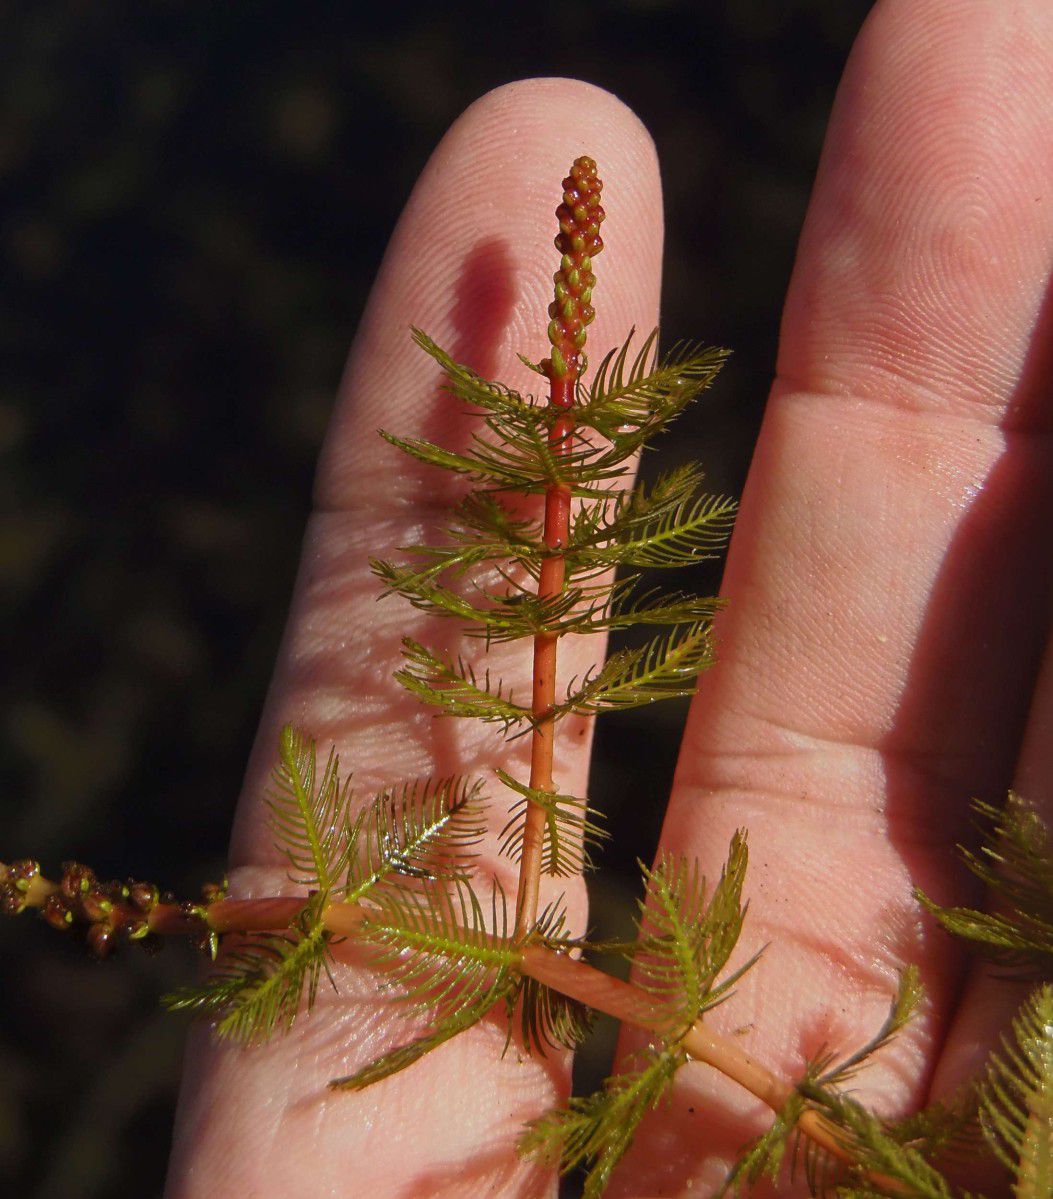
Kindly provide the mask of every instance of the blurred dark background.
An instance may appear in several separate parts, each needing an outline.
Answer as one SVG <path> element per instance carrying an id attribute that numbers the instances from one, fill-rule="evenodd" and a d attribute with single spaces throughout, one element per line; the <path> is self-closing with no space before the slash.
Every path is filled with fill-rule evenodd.
<path id="1" fill-rule="evenodd" d="M 99 3 L 29 0 L 0 7 L 0 443 L 5 459 L 0 555 L 6 651 L 1 712 L 0 853 L 88 861 L 101 871 L 149 877 L 188 895 L 221 872 L 229 820 L 288 601 L 315 457 L 348 345 L 392 225 L 429 152 L 458 112 L 490 87 L 532 74 L 575 75 L 611 89 L 636 109 L 657 141 L 665 181 L 668 233 L 663 335 L 728 344 L 737 354 L 713 393 L 648 469 L 691 455 L 703 459 L 714 491 L 740 491 L 774 359 L 780 304 L 837 80 L 868 0 L 629 0 L 592 4 L 351 6 L 338 3 Z M 100 966 L 28 918 L 0 924 L 0 1192 L 28 1199 L 121 1199 L 160 1194 L 179 1067 L 182 1022 L 159 1014 L 157 997 L 193 969 L 189 952 L 177 947 Z M 623 925 L 633 899 L 634 858 L 652 853 L 685 707 L 663 705 L 601 725 L 594 794 L 611 811 L 616 843 L 609 873 L 593 882 L 595 920 L 605 933 Z M 585 1081 L 603 1068 L 603 1040 L 578 1071 Z M 693 581 L 713 589 L 714 572 Z"/>

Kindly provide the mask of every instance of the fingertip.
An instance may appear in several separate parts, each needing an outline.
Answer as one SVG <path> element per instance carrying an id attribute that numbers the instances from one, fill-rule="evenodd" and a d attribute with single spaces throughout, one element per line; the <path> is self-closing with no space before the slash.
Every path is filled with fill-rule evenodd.
<path id="1" fill-rule="evenodd" d="M 888 399 L 903 407 L 926 407 L 968 416 L 984 411 L 993 423 L 1002 417 L 1030 350 L 1046 289 L 1053 238 L 1049 113 L 1053 100 L 1053 7 L 1045 0 L 930 0 L 885 0 L 874 7 L 853 49 L 836 102 L 784 316 L 779 370 L 793 385 L 810 390 Z"/>
<path id="2" fill-rule="evenodd" d="M 321 508 L 348 507 L 362 491 L 363 475 L 386 468 L 399 495 L 419 492 L 414 474 L 406 475 L 394 449 L 376 448 L 375 431 L 380 427 L 457 443 L 468 435 L 463 418 L 437 390 L 435 365 L 410 344 L 409 325 L 422 327 L 451 354 L 480 373 L 529 390 L 537 381 L 516 358 L 519 352 L 536 361 L 547 352 L 547 310 L 558 256 L 553 244 L 561 183 L 573 159 L 585 153 L 597 160 L 605 186 L 604 256 L 597 263 L 596 318 L 588 336 L 592 354 L 623 340 L 631 327 L 649 328 L 657 323 L 662 241 L 661 187 L 654 143 L 639 118 L 617 97 L 594 85 L 570 79 L 540 78 L 509 83 L 480 97 L 453 123 L 426 165 L 396 227 L 353 346 L 324 449 L 315 491 Z"/>

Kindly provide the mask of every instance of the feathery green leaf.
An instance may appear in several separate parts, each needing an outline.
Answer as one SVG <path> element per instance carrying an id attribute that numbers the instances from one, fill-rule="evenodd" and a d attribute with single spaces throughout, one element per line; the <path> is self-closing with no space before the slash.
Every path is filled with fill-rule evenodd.
<path id="1" fill-rule="evenodd" d="M 975 1085 L 968 1085 L 947 1101 L 932 1101 L 923 1109 L 886 1124 L 886 1133 L 900 1143 L 917 1151 L 929 1162 L 949 1161 L 975 1159 L 982 1149 L 982 1135 L 978 1115 L 979 1094 Z"/>
<path id="2" fill-rule="evenodd" d="M 466 452 L 455 452 L 422 438 L 403 438 L 380 429 L 382 438 L 418 461 L 463 476 L 494 491 L 513 491 L 531 494 L 543 492 L 552 486 L 565 486 L 573 496 L 588 497 L 604 493 L 599 485 L 624 476 L 626 469 L 621 464 L 629 454 L 616 455 L 611 447 L 605 450 L 595 447 L 580 433 L 569 434 L 570 445 L 558 453 L 549 441 L 548 416 L 539 408 L 514 416 L 490 416 L 483 420 L 484 429 L 491 437 L 472 433 Z"/>
<path id="3" fill-rule="evenodd" d="M 473 489 L 454 509 L 449 530 L 450 542 L 439 545 L 407 545 L 399 547 L 402 552 L 429 560 L 415 571 L 415 581 L 428 581 L 447 571 L 455 575 L 464 574 L 469 568 L 491 561 L 517 562 L 523 565 L 534 578 L 537 574 L 542 560 L 549 552 L 542 542 L 542 531 L 538 521 L 514 519 L 496 495 Z"/>
<path id="4" fill-rule="evenodd" d="M 629 508 L 623 516 L 598 529 L 589 538 L 587 543 L 568 547 L 567 560 L 573 568 L 597 569 L 621 565 L 644 568 L 682 568 L 713 557 L 726 544 L 737 509 L 736 503 L 728 497 L 707 495 L 684 501 L 676 507 L 643 520 Z"/>
<path id="5" fill-rule="evenodd" d="M 1036 922 L 1024 922 L 1015 916 L 1005 916 L 964 907 L 943 908 L 919 890 L 915 892 L 917 898 L 928 909 L 947 932 L 971 942 L 993 960 L 1010 970 L 1041 975 L 1049 973 L 1049 964 L 1053 956 L 1053 930 L 1049 933 Z"/>
<path id="6" fill-rule="evenodd" d="M 724 604 L 717 597 L 701 597 L 680 593 L 663 594 L 652 591 L 633 596 L 636 577 L 631 576 L 620 580 L 606 593 L 586 598 L 586 602 L 565 614 L 554 615 L 543 631 L 581 634 L 603 632 L 645 625 L 695 624 L 710 620 Z"/>
<path id="7" fill-rule="evenodd" d="M 571 684 L 566 701 L 559 705 L 554 714 L 560 716 L 567 713 L 592 714 L 628 709 L 664 700 L 694 695 L 698 674 L 713 663 L 713 640 L 709 622 L 698 622 L 653 639 L 644 646 L 615 653 L 591 676 L 587 675 L 580 686 Z"/>
<path id="8" fill-rule="evenodd" d="M 563 623 L 587 594 L 580 589 L 571 589 L 562 594 L 544 599 L 510 585 L 510 592 L 503 596 L 477 589 L 483 601 L 480 605 L 446 587 L 418 577 L 413 569 L 373 559 L 370 567 L 385 585 L 387 592 L 397 592 L 417 608 L 430 614 L 464 621 L 467 635 L 483 637 L 489 642 L 502 642 L 533 636 L 540 632 L 561 630 Z"/>
<path id="9" fill-rule="evenodd" d="M 278 844 L 290 862 L 292 880 L 306 887 L 328 890 L 345 867 L 350 846 L 347 834 L 348 810 L 352 797 L 349 785 L 340 783 L 338 756 L 332 751 L 319 778 L 317 769 L 315 742 L 289 724 L 280 733 L 279 761 L 272 775 L 272 787 L 267 798 L 271 812 L 270 823 Z"/>
<path id="10" fill-rule="evenodd" d="M 873 1038 L 859 1049 L 835 1064 L 826 1064 L 817 1081 L 818 1085 L 825 1087 L 837 1087 L 848 1081 L 868 1062 L 871 1057 L 893 1039 L 913 1018 L 924 996 L 918 968 L 912 964 L 903 968 L 899 976 L 896 992 L 885 1021 Z"/>
<path id="11" fill-rule="evenodd" d="M 380 794 L 354 823 L 349 838 L 352 848 L 340 898 L 350 903 L 373 897 L 374 891 L 388 884 L 403 888 L 411 880 L 431 881 L 441 877 L 454 878 L 465 875 L 474 866 L 475 850 L 485 833 L 483 783 L 463 775 L 439 780 L 412 780 Z"/>
<path id="12" fill-rule="evenodd" d="M 498 383 L 486 380 L 470 368 L 457 362 L 421 329 L 411 326 L 412 339 L 440 366 L 446 378 L 443 389 L 456 398 L 475 407 L 498 414 L 515 413 L 534 408 L 531 402 L 512 389 Z"/>
<path id="13" fill-rule="evenodd" d="M 572 1097 L 565 1108 L 557 1108 L 529 1124 L 519 1143 L 520 1152 L 550 1164 L 557 1164 L 563 1174 L 587 1163 L 588 1170 L 583 1193 L 584 1199 L 598 1199 L 605 1189 L 614 1168 L 630 1147 L 640 1122 L 666 1095 L 677 1070 L 687 1061 L 687 1055 L 675 1047 L 647 1053 L 641 1069 L 612 1076 L 603 1089 L 585 1097 Z"/>
<path id="14" fill-rule="evenodd" d="M 565 877 L 576 875 L 591 866 L 589 850 L 600 845 L 608 836 L 606 831 L 589 812 L 587 798 L 538 790 L 518 781 L 501 769 L 495 771 L 502 783 L 521 797 L 512 804 L 508 821 L 502 832 L 501 854 L 518 863 L 522 853 L 526 812 L 531 803 L 541 807 L 545 810 L 545 839 L 542 852 L 542 872 L 550 876 Z"/>
<path id="15" fill-rule="evenodd" d="M 641 905 L 641 931 L 639 945 L 633 954 L 636 983 L 667 1005 L 673 1025 L 683 1030 L 725 997 L 738 979 L 756 962 L 756 956 L 726 979 L 719 980 L 740 935 L 745 913 L 741 895 L 749 856 L 744 833 L 735 833 L 722 874 L 707 901 L 705 880 L 699 876 L 697 863 L 689 865 L 685 858 L 661 857 L 652 869 L 644 868 L 646 890 Z"/>
<path id="16" fill-rule="evenodd" d="M 402 645 L 407 665 L 396 672 L 394 678 L 404 687 L 423 701 L 439 708 L 443 714 L 458 717 L 472 717 L 488 722 L 500 724 L 506 733 L 516 726 L 531 725 L 531 713 L 529 709 L 513 702 L 511 694 L 505 695 L 501 681 L 492 683 L 488 669 L 480 680 L 472 666 L 459 657 L 455 663 L 439 656 L 411 638 L 404 638 Z"/>
<path id="17" fill-rule="evenodd" d="M 419 559 L 429 559 L 425 564 L 414 568 L 407 563 L 405 569 L 407 573 L 405 585 L 415 585 L 428 582 L 447 572 L 455 576 L 464 574 L 471 568 L 487 562 L 506 562 L 510 555 L 509 547 L 503 542 L 478 540 L 470 542 L 458 542 L 434 546 L 399 546 L 400 551 Z M 532 557 L 538 562 L 542 556 L 540 552 Z"/>
<path id="18" fill-rule="evenodd" d="M 675 347 L 661 362 L 657 357 L 657 329 L 645 339 L 629 365 L 632 332 L 622 347 L 608 353 L 601 362 L 590 384 L 580 383 L 577 402 L 570 412 L 576 423 L 595 429 L 619 447 L 619 443 L 632 444 L 634 448 L 663 428 L 691 402 L 710 386 L 729 356 L 729 350 L 688 345 Z"/>
<path id="19" fill-rule="evenodd" d="M 469 1009 L 492 987 L 504 984 L 504 975 L 517 969 L 519 956 L 509 937 L 507 906 L 504 894 L 494 881 L 488 917 L 468 879 L 456 878 L 449 881 L 424 882 L 417 888 L 386 886 L 370 895 L 371 910 L 360 930 L 361 939 L 378 949 L 378 962 L 386 969 L 388 985 L 398 987 L 415 1006 L 433 1011 L 437 1023 Z"/>
<path id="20" fill-rule="evenodd" d="M 1002 1037 L 1002 1051 L 992 1056 L 980 1094 L 980 1117 L 982 1129 L 989 1144 L 1014 1177 L 1016 1199 L 1046 1199 L 1053 1194 L 1053 986 L 1044 983 L 1033 991 L 1013 1022 L 1012 1036 Z"/>
<path id="21" fill-rule="evenodd" d="M 1048 978 L 1053 970 L 1053 856 L 1048 829 L 1032 805 L 1011 791 L 1004 810 L 978 801 L 974 803 L 985 836 L 978 852 L 959 846 L 968 867 L 1000 898 L 1000 910 L 992 913 L 965 907 L 943 908 L 919 890 L 915 895 L 948 932 L 973 942 L 989 957 L 1008 969 Z"/>
<path id="22" fill-rule="evenodd" d="M 522 976 L 517 989 L 508 996 L 509 1007 L 518 1009 L 522 1045 L 528 1053 L 544 1057 L 549 1049 L 575 1049 L 584 1042 L 592 1028 L 593 1018 L 592 1011 L 577 1001 L 558 992 L 531 977 Z"/>
<path id="23" fill-rule="evenodd" d="M 434 1049 L 481 1021 L 501 1001 L 507 998 L 514 977 L 503 973 L 500 978 L 470 1001 L 440 1020 L 429 1032 L 406 1044 L 397 1047 L 352 1074 L 331 1080 L 328 1085 L 335 1090 L 362 1090 L 412 1065 Z"/>
<path id="24" fill-rule="evenodd" d="M 320 920 L 323 896 L 318 894 L 298 920 L 295 930 L 288 933 L 266 933 L 249 935 L 221 959 L 203 986 L 184 988 L 164 997 L 162 1002 L 169 1011 L 184 1010 L 213 1021 L 214 1032 L 221 1038 L 248 1044 L 265 1040 L 278 1031 L 287 1032 L 305 1004 L 307 1011 L 313 1006 L 322 971 L 328 972 L 330 935 Z"/>
<path id="25" fill-rule="evenodd" d="M 636 488 L 612 490 L 590 502 L 581 504 L 573 517 L 568 550 L 593 547 L 632 533 L 643 525 L 661 518 L 691 500 L 701 488 L 703 477 L 698 464 L 688 462 L 662 474 L 651 485 L 639 484 Z"/>
<path id="26" fill-rule="evenodd" d="M 743 1149 L 716 1194 L 717 1199 L 733 1192 L 743 1194 L 765 1177 L 777 1184 L 789 1143 L 798 1136 L 797 1123 L 806 1107 L 806 1099 L 795 1089 L 778 1111 L 770 1127 Z"/>

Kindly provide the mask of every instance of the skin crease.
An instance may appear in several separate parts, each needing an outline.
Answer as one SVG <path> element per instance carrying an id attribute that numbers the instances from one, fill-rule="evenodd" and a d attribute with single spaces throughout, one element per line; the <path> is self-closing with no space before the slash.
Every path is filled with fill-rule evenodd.
<path id="1" fill-rule="evenodd" d="M 929 995 L 920 1020 L 856 1084 L 880 1108 L 894 1113 L 954 1086 L 996 1035 L 1006 1002 L 920 914 L 910 895 L 916 883 L 945 903 L 977 899 L 954 856 L 972 794 L 995 800 L 1012 781 L 1050 803 L 1053 667 L 1033 686 L 1049 623 L 1051 267 L 1053 259 L 1053 8 L 1044 0 L 890 0 L 875 7 L 855 46 L 838 96 L 786 306 L 777 374 L 727 566 L 720 660 L 692 708 L 662 843 L 717 870 L 733 828 L 749 826 L 752 854 L 744 956 L 769 942 L 762 962 L 711 1020 L 788 1077 L 820 1048 L 852 1050 L 879 1025 L 903 962 L 920 963 Z M 522 763 L 522 742 L 502 760 L 492 733 L 467 721 L 435 722 L 389 681 L 401 635 L 475 653 L 441 626 L 393 600 L 377 607 L 365 557 L 416 539 L 438 520 L 450 493 L 376 441 L 375 428 L 462 441 L 468 430 L 435 392 L 435 371 L 405 335 L 412 321 L 481 371 L 529 388 L 514 351 L 543 355 L 553 183 L 585 151 L 600 162 L 607 210 L 591 354 L 656 323 L 661 239 L 658 171 L 648 135 L 618 100 L 584 84 L 547 79 L 504 87 L 471 107 L 437 148 L 401 218 L 355 342 L 325 448 L 292 613 L 235 821 L 232 888 L 242 896 L 288 888 L 263 824 L 260 800 L 279 724 L 291 718 L 342 750 L 363 793 L 407 775 Z M 516 1129 L 565 1093 L 567 1063 L 501 1060 L 502 1029 L 482 1025 L 371 1092 L 330 1096 L 323 1084 L 407 1036 L 369 974 L 353 963 L 341 967 L 341 992 L 285 1038 L 249 1052 L 212 1045 L 199 1029 L 190 1048 L 166 1199 L 233 1193 L 256 1197 L 548 1195 L 552 1178 L 515 1160 Z M 610 1190 L 620 1196 L 710 1195 L 740 1144 L 764 1126 L 765 1112 L 699 1066 L 681 1071 L 671 1103 L 648 1121 Z M 582 724 L 563 736 L 556 778 L 571 791 L 585 786 L 589 731 Z M 523 681 L 528 664 L 518 648 L 494 656 L 497 671 Z M 592 640 L 563 654 L 567 679 L 599 650 Z M 575 920 L 583 920 L 581 888 L 571 890 Z"/>

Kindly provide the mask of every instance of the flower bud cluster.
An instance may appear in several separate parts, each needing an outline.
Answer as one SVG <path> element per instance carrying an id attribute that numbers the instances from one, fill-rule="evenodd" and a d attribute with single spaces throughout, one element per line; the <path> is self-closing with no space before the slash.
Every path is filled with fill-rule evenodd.
<path id="1" fill-rule="evenodd" d="M 124 882 L 100 882 L 90 868 L 75 862 L 64 863 L 61 878 L 57 884 L 43 879 L 38 862 L 22 860 L 5 867 L 0 878 L 0 912 L 15 915 L 29 907 L 38 907 L 43 920 L 61 932 L 83 927 L 88 946 L 96 957 L 106 957 L 121 940 L 135 941 L 147 948 L 155 947 L 159 940 L 150 933 L 148 917 L 160 900 L 158 888 L 152 884 L 131 880 Z"/>
<path id="2" fill-rule="evenodd" d="M 604 249 L 599 227 L 606 216 L 599 202 L 603 183 L 597 176 L 597 164 L 589 157 L 580 157 L 573 164 L 569 176 L 563 180 L 563 200 L 556 210 L 560 231 L 554 242 L 562 256 L 559 269 L 554 276 L 555 298 L 549 309 L 548 337 L 552 346 L 552 357 L 543 361 L 542 368 L 554 381 L 578 373 L 582 363 L 587 327 L 596 316 L 591 301 L 596 278 L 592 271 L 592 258 Z"/>
<path id="3" fill-rule="evenodd" d="M 60 929 L 85 924 L 87 944 L 96 957 L 106 957 L 121 940 L 138 941 L 149 947 L 154 940 L 150 935 L 148 916 L 160 899 L 157 887 L 152 884 L 130 880 L 124 883 L 98 881 L 90 868 L 75 862 L 64 863 L 58 890 L 49 897 L 42 910 L 42 915 L 52 926 Z"/>

